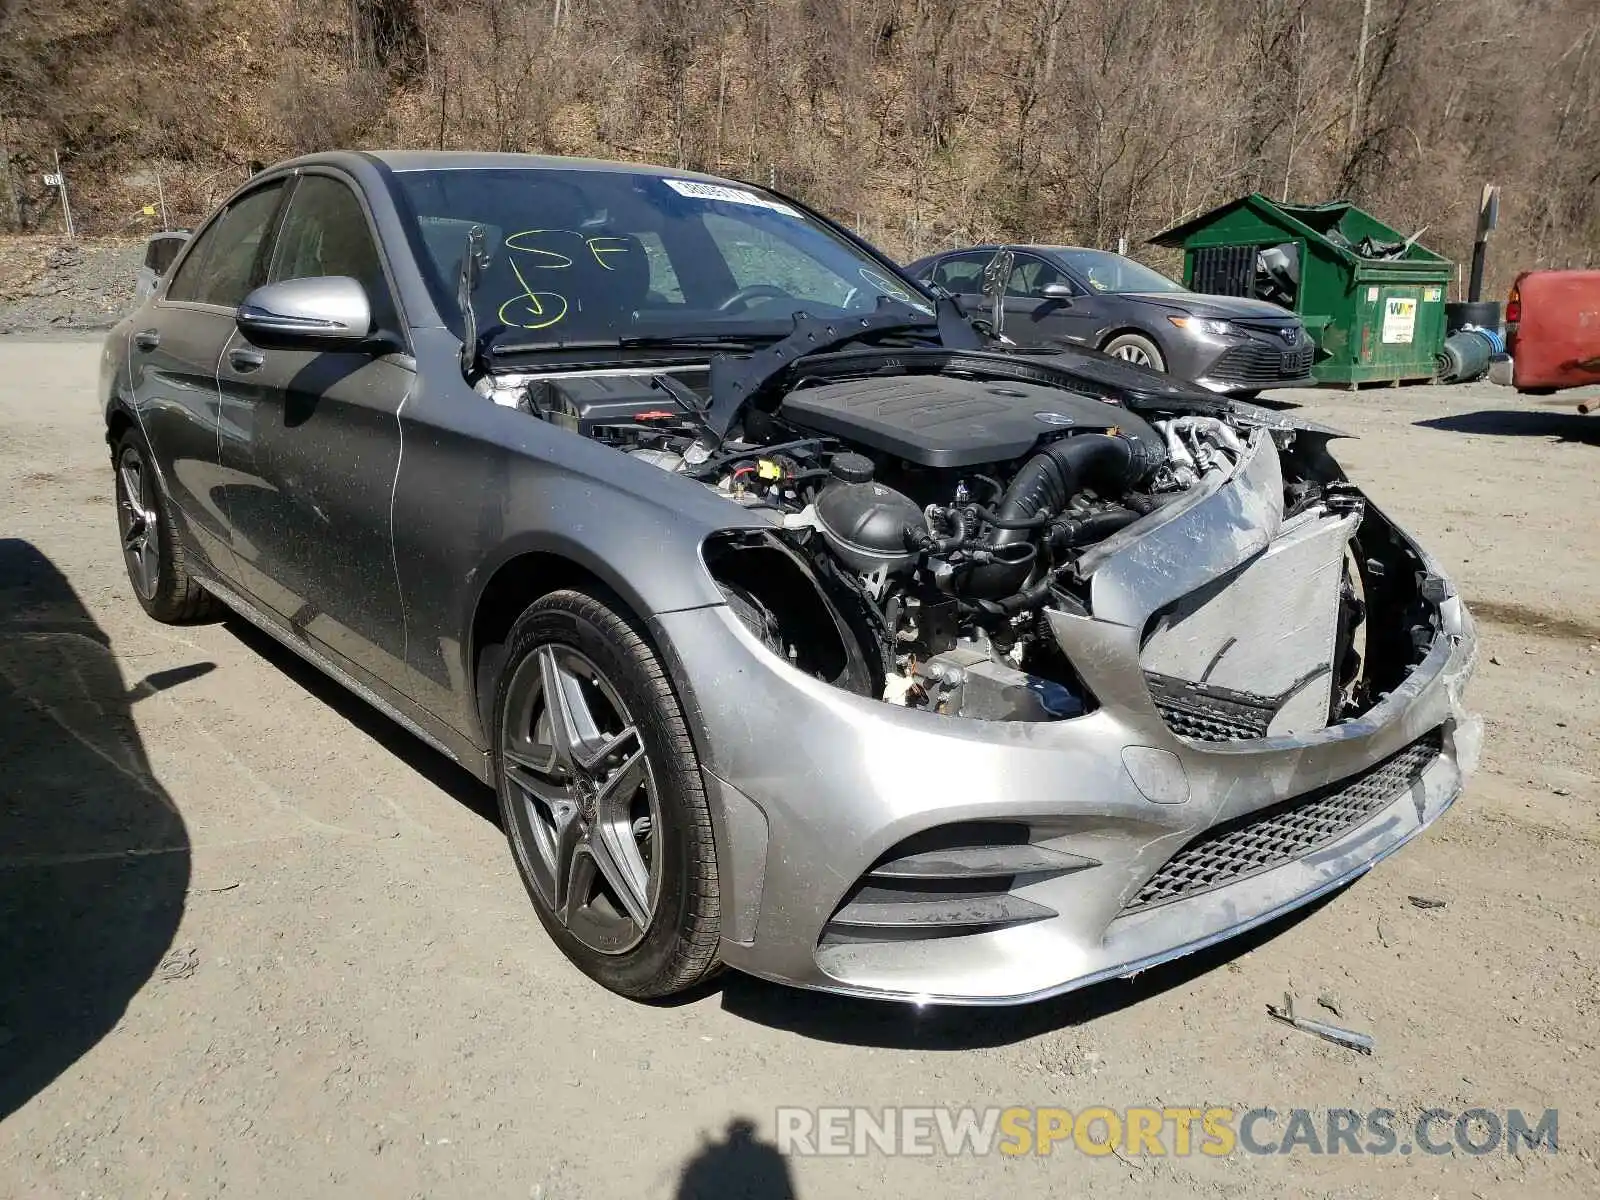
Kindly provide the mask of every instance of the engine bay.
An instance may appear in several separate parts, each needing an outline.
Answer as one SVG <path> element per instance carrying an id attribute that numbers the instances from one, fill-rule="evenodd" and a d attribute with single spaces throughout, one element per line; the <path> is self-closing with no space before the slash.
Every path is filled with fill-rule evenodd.
<path id="1" fill-rule="evenodd" d="M 1097 704 L 1051 630 L 1050 613 L 1089 616 L 1095 549 L 1111 539 L 1134 540 L 1195 488 L 1219 486 L 1241 468 L 1262 439 L 1271 439 L 1283 465 L 1285 530 L 1299 530 L 1272 577 L 1264 566 L 1247 598 L 1163 615 L 1144 633 L 1152 655 L 1145 671 L 1158 706 L 1179 733 L 1217 740 L 1256 737 L 1293 728 L 1315 727 L 1359 714 L 1418 661 L 1432 625 L 1417 593 L 1418 563 L 1401 537 L 1343 479 L 1319 436 L 1307 437 L 1266 410 L 1209 398 L 1134 394 L 1090 381 L 1066 388 L 1020 355 L 940 355 L 921 363 L 905 351 L 829 355 L 793 372 L 762 403 L 746 405 L 727 433 L 707 432 L 715 382 L 705 372 L 505 375 L 479 386 L 496 400 L 712 490 L 732 503 L 770 516 L 774 532 L 762 542 L 737 537 L 707 549 L 707 562 L 733 612 L 760 642 L 810 675 L 889 703 L 981 720 L 1046 721 L 1081 716 Z M 1281 620 L 1287 629 L 1253 675 L 1246 667 L 1253 639 L 1227 613 L 1252 602 L 1250 620 Z M 1375 639 L 1365 628 L 1375 601 L 1407 632 Z M 797 573 L 825 598 L 825 616 L 798 600 Z M 1396 651 L 1404 662 L 1369 668 L 1373 647 Z"/>

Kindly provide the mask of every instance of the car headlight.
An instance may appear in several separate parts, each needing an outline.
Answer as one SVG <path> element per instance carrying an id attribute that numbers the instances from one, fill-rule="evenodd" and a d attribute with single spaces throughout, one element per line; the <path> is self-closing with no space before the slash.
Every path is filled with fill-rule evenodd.
<path id="1" fill-rule="evenodd" d="M 1189 331 L 1214 336 L 1225 336 L 1233 333 L 1233 327 L 1229 321 L 1185 316 L 1169 316 L 1168 320 L 1176 326 Z"/>

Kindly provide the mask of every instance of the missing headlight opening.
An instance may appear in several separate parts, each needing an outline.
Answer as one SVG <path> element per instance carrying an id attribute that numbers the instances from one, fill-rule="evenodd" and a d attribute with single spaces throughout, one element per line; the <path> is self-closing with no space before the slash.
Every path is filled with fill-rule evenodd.
<path id="1" fill-rule="evenodd" d="M 1142 630 L 1142 663 L 1156 708 L 1178 735 L 1203 741 L 1242 740 L 1312 729 L 1357 716 L 1398 686 L 1434 641 L 1439 609 L 1425 597 L 1427 571 L 1403 537 L 1348 484 L 1326 449 L 1327 432 L 1301 428 L 1264 410 L 1187 392 L 1130 393 L 1051 369 L 1049 357 L 919 348 L 882 349 L 860 341 L 831 354 L 807 346 L 716 358 L 708 371 L 501 378 L 492 385 L 496 398 L 712 490 L 739 507 L 769 516 L 771 532 L 730 534 L 707 543 L 706 563 L 734 614 L 769 651 L 811 676 L 887 703 L 986 721 L 1057 721 L 1084 715 L 1098 705 L 1052 628 L 1051 617 L 1093 618 L 1093 578 L 1111 556 L 1239 476 L 1257 454 L 1275 455 L 1282 480 L 1281 517 L 1270 545 L 1224 577 L 1171 603 Z M 831 326 L 812 341 L 846 343 Z"/>

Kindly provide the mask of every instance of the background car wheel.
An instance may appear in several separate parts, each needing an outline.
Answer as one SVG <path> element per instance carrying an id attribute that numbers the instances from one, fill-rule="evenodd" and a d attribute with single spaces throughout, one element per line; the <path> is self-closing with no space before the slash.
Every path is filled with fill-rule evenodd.
<path id="1" fill-rule="evenodd" d="M 496 781 L 501 813 L 516 863 L 539 917 L 557 945 L 586 974 L 620 994 L 643 1000 L 664 997 L 693 987 L 716 969 L 720 927 L 718 877 L 709 811 L 687 725 L 658 658 L 613 598 L 566 590 L 546 595 L 523 612 L 509 634 L 495 699 Z"/>
<path id="2" fill-rule="evenodd" d="M 129 578 L 138 601 L 151 617 L 168 624 L 197 622 L 216 616 L 221 605 L 187 573 L 183 547 L 166 498 L 162 495 L 146 444 L 136 430 L 129 429 L 116 442 L 113 452 L 118 529 Z"/>
<path id="3" fill-rule="evenodd" d="M 1125 333 L 1110 340 L 1103 348 L 1106 353 L 1139 366 L 1160 372 L 1166 372 L 1166 364 L 1160 350 L 1152 340 L 1139 334 Z"/>

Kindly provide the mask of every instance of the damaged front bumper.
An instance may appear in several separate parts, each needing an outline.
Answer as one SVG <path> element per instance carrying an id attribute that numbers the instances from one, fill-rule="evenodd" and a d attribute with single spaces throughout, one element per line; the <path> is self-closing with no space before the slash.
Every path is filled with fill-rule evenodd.
<path id="1" fill-rule="evenodd" d="M 1436 634 L 1424 657 L 1401 684 L 1358 719 L 1294 734 L 1209 743 L 1178 736 L 1159 710 L 1140 662 L 1142 632 L 1154 612 L 1260 556 L 1283 523 L 1281 473 L 1271 439 L 1259 438 L 1251 461 L 1226 483 L 1196 490 L 1155 531 L 1099 547 L 1091 618 L 1051 614 L 1054 630 L 1100 707 L 1085 716 L 1055 722 L 981 722 L 864 700 L 802 675 L 766 651 L 725 606 L 664 613 L 653 620 L 694 724 L 713 814 L 722 896 L 724 962 L 782 983 L 860 996 L 962 1004 L 1022 1003 L 1136 972 L 1258 926 L 1357 877 L 1434 821 L 1455 799 L 1478 756 L 1482 725 L 1462 704 L 1477 653 L 1471 619 L 1448 586 L 1435 590 Z"/>

